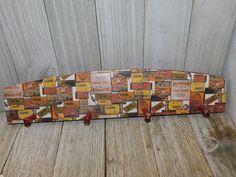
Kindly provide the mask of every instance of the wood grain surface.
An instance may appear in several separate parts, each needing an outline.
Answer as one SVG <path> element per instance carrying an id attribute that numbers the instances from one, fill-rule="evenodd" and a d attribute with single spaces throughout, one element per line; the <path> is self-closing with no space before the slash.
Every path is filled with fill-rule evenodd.
<path id="1" fill-rule="evenodd" d="M 40 176 L 47 177 L 51 177 L 53 174 L 54 167 L 56 159 L 59 142 L 61 133 L 61 129 L 62 123 L 40 123 L 38 124 L 33 124 L 30 128 L 22 127 L 19 132 L 3 170 L 4 177 L 13 177 L 17 176 L 26 177 L 42 177 Z"/>
<path id="2" fill-rule="evenodd" d="M 75 122 L 65 122 L 63 126 L 60 143 L 53 175 L 55 177 L 63 177 L 67 176 L 74 177 L 104 177 L 105 171 L 105 147 L 104 128 L 105 130 L 104 124 L 104 120 L 100 120 L 98 121 L 92 121 L 88 127 L 84 125 L 83 121 Z"/>
<path id="3" fill-rule="evenodd" d="M 3 31 L 19 78 L 20 82 L 23 82 L 31 80 L 41 79 L 47 76 L 58 74 L 57 64 L 51 38 L 44 5 L 43 0 L 29 1 L 31 0 L 9 0 L 7 1 L 0 1 L 0 19 Z M 9 66 L 6 70 L 11 68 Z"/>
<path id="4" fill-rule="evenodd" d="M 66 122 L 62 127 L 62 123 L 42 123 L 34 124 L 29 129 L 21 126 L 8 126 L 1 118 L 0 129 L 1 140 L 0 143 L 1 166 L 4 177 L 19 176 L 23 177 L 36 176 L 90 176 L 141 177 L 158 176 L 162 177 L 169 176 L 204 176 L 208 177 L 212 176 L 219 177 L 223 176 L 232 177 L 236 176 L 236 150 L 236 129 L 232 122 L 227 114 L 213 114 L 210 119 L 206 119 L 201 115 L 153 117 L 151 123 L 148 124 L 144 122 L 143 118 L 102 120 L 92 121 L 90 126 L 85 126 L 82 121 L 78 122 Z"/>
<path id="5" fill-rule="evenodd" d="M 226 60 L 224 65 L 223 74 L 226 80 L 227 90 L 227 110 L 229 113 L 235 124 L 236 124 L 236 100 L 235 102 L 236 95 L 236 91 L 235 93 L 236 87 L 235 73 L 236 65 L 236 58 L 235 60 L 236 52 L 236 19 L 234 25 L 234 30 L 233 30 L 229 46 Z"/>
<path id="6" fill-rule="evenodd" d="M 215 177 L 221 177 L 223 176 L 232 177 L 236 176 L 236 129 L 232 122 L 231 118 L 226 114 L 213 114 L 210 119 L 205 119 L 200 115 L 195 115 L 189 116 L 191 124 L 204 151 L 205 156 L 210 166 Z"/>
<path id="7" fill-rule="evenodd" d="M 51 34 L 53 39 L 53 43 L 55 47 L 55 51 L 57 58 L 58 66 L 61 74 L 71 73 L 80 71 L 93 70 L 99 70 L 101 69 L 99 48 L 98 39 L 96 18 L 95 9 L 95 5 L 94 0 L 72 0 L 68 1 L 60 0 L 46 0 L 45 2 L 49 25 L 51 30 Z"/>
<path id="8" fill-rule="evenodd" d="M 0 112 L 0 158 L 1 156 L 0 165 L 0 174 L 4 166 L 10 152 L 13 144 L 16 138 L 18 131 L 19 133 L 20 126 L 18 125 L 9 125 L 7 124 L 6 119 L 5 112 Z"/>
<path id="9" fill-rule="evenodd" d="M 144 66 L 148 68 L 171 69 L 184 69 L 184 63 L 190 22 L 192 6 L 193 0 L 174 0 L 176 1 L 168 0 L 147 0 L 145 4 L 145 31 L 144 54 Z"/>
<path id="10" fill-rule="evenodd" d="M 136 67 L 181 69 L 200 72 L 208 72 L 211 74 L 220 74 L 222 70 L 232 31 L 236 14 L 236 2 L 233 0 L 222 1 L 222 0 L 178 0 L 174 1 L 166 0 L 119 0 L 115 1 L 105 0 L 72 0 L 68 1 L 60 0 L 40 0 L 36 1 L 24 0 L 10 0 L 6 1 L 0 1 L 1 46 L 0 47 L 1 54 L 0 58 L 1 64 L 1 80 L 0 89 L 6 85 L 10 85 L 21 82 L 38 79 L 52 75 L 63 74 L 87 70 L 96 70 L 112 68 L 129 68 Z M 4 109 L 1 102 L 0 109 Z"/>
<path id="11" fill-rule="evenodd" d="M 1 0 L 0 7 L 0 90 L 5 86 L 49 76 L 87 70 L 96 70 L 114 68 L 130 68 L 134 67 L 182 69 L 199 72 L 207 72 L 211 74 L 221 74 L 227 53 L 229 51 L 224 73 L 229 83 L 229 110 L 234 120 L 234 99 L 235 38 L 235 32 L 236 0 L 178 0 L 174 1 L 168 0 L 66 0 Z M 236 129 L 227 113 L 223 114 L 215 114 L 209 119 L 204 119 L 202 115 L 157 117 L 152 119 L 152 123 L 146 124 L 142 118 L 92 121 L 90 126 L 84 126 L 83 122 L 33 124 L 31 128 L 26 128 L 21 125 L 10 126 L 6 124 L 4 113 L 0 113 L 0 172 L 5 177 L 41 177 L 75 176 L 138 177 L 194 176 L 236 177 Z M 1 92 L 0 105 L 0 110 L 4 109 Z"/>
<path id="12" fill-rule="evenodd" d="M 0 65 L 0 110 L 2 110 L 4 109 L 3 92 L 4 87 L 12 85 L 19 83 L 18 77 L 16 72 L 14 64 L 12 60 L 11 54 L 9 50 L 8 43 L 7 45 L 6 41 L 1 25 L 0 26 Z"/>
<path id="13" fill-rule="evenodd" d="M 105 0 L 96 0 L 96 7 L 98 27 L 100 45 L 102 65 L 103 69 L 129 68 L 136 67 L 143 67 L 143 52 L 144 24 L 144 0 L 119 0 L 115 1 Z"/>
<path id="14" fill-rule="evenodd" d="M 106 125 L 106 163 L 107 177 L 157 177 L 159 176 L 155 157 L 154 150 L 148 126 L 141 117 L 134 119 L 127 119 L 107 120 Z"/>
<path id="15" fill-rule="evenodd" d="M 228 0 L 224 1 L 220 0 L 195 0 L 193 5 L 191 22 L 188 42 L 186 58 L 185 65 L 185 70 L 201 72 L 206 72 L 212 74 L 221 74 L 223 67 L 230 39 L 231 33 L 233 29 L 235 16 L 236 16 L 236 0 Z"/>
<path id="16" fill-rule="evenodd" d="M 205 176 L 207 177 L 212 176 L 211 171 L 205 158 L 200 145 L 194 132 L 189 123 L 189 119 L 184 116 L 167 116 L 163 117 L 154 117 L 150 125 L 150 130 L 154 148 L 155 150 L 155 154 L 159 171 L 161 177 L 171 176 L 188 177 L 201 177 Z"/>

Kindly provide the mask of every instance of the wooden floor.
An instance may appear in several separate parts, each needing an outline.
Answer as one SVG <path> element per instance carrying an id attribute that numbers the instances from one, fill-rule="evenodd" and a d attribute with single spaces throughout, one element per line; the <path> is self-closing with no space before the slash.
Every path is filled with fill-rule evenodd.
<path id="1" fill-rule="evenodd" d="M 229 117 L 225 114 L 212 115 L 211 119 L 205 119 L 200 115 L 185 116 L 159 117 L 152 118 L 151 124 L 145 123 L 142 118 L 130 119 L 103 120 L 93 121 L 90 126 L 84 126 L 83 122 L 50 123 L 38 124 L 34 124 L 30 128 L 26 128 L 21 125 L 7 125 L 5 119 L 4 113 L 0 113 L 0 166 L 1 174 L 5 177 L 79 177 L 165 177 L 175 176 L 184 177 L 206 176 L 225 177 L 236 177 L 236 131 Z"/>

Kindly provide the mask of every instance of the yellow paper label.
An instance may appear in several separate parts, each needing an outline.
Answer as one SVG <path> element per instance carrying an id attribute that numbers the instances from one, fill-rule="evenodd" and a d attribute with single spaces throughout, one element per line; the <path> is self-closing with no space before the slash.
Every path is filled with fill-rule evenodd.
<path id="1" fill-rule="evenodd" d="M 10 110 L 24 110 L 24 105 L 11 105 L 10 108 Z"/>
<path id="2" fill-rule="evenodd" d="M 191 91 L 194 92 L 204 92 L 205 90 L 205 83 L 199 82 L 193 82 L 191 85 Z"/>
<path id="3" fill-rule="evenodd" d="M 113 104 L 115 105 L 109 105 L 105 106 L 105 113 L 108 114 L 119 114 L 120 110 L 120 108 L 118 104 Z"/>
<path id="4" fill-rule="evenodd" d="M 150 99 L 151 91 L 149 90 L 135 90 L 135 96 L 139 96 L 143 98 L 141 99 Z"/>
<path id="5" fill-rule="evenodd" d="M 143 82 L 143 77 L 144 79 L 143 73 L 132 73 L 132 74 L 131 78 L 132 82 L 137 83 Z"/>
<path id="6" fill-rule="evenodd" d="M 79 92 L 89 92 L 91 90 L 91 86 L 90 82 L 80 82 L 76 84 L 76 90 Z"/>
<path id="7" fill-rule="evenodd" d="M 222 94 L 222 103 L 226 103 L 226 94 L 224 94 L 226 93 Z"/>
<path id="8" fill-rule="evenodd" d="M 29 109 L 30 110 L 24 110 L 18 111 L 18 115 L 20 119 L 24 119 L 28 117 L 33 115 L 33 111 Z"/>
<path id="9" fill-rule="evenodd" d="M 184 108 L 183 107 L 183 101 L 170 101 L 169 104 L 169 110 L 176 110 Z"/>
<path id="10" fill-rule="evenodd" d="M 111 100 L 98 100 L 97 103 L 99 105 L 111 105 Z"/>
<path id="11" fill-rule="evenodd" d="M 134 98 L 134 92 L 120 92 L 119 94 L 119 98 L 125 100 L 133 100 Z"/>
<path id="12" fill-rule="evenodd" d="M 189 112 L 189 110 L 176 110 L 176 114 L 188 114 Z"/>
<path id="13" fill-rule="evenodd" d="M 71 117 L 63 117 L 65 118 L 61 118 L 66 121 L 71 121 L 75 119 Z"/>
<path id="14" fill-rule="evenodd" d="M 55 82 L 56 80 L 56 76 L 52 76 L 52 77 L 45 78 L 44 81 Z"/>
<path id="15" fill-rule="evenodd" d="M 58 117 L 59 119 L 63 119 L 64 117 L 64 113 L 58 113 Z"/>
<path id="16" fill-rule="evenodd" d="M 54 76 L 52 77 L 51 77 L 44 79 L 43 84 L 44 87 L 55 87 L 56 86 L 56 82 L 54 81 L 56 81 L 56 77 Z"/>

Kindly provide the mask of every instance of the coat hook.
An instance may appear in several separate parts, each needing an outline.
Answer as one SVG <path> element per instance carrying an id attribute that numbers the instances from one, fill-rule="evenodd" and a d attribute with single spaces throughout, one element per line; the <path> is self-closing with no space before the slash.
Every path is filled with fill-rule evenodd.
<path id="1" fill-rule="evenodd" d="M 87 112 L 86 116 L 85 114 L 84 123 L 86 125 L 90 125 L 92 118 L 92 113 L 91 112 Z"/>
<path id="2" fill-rule="evenodd" d="M 151 120 L 151 115 L 147 108 L 143 107 L 145 108 L 142 108 L 142 111 L 144 115 L 144 118 L 145 122 L 149 123 Z"/>
<path id="3" fill-rule="evenodd" d="M 201 104 L 198 108 L 201 113 L 202 113 L 205 118 L 210 118 L 210 116 L 211 110 L 206 106 L 202 105 Z"/>
<path id="4" fill-rule="evenodd" d="M 34 114 L 30 116 L 25 118 L 23 121 L 24 121 L 24 126 L 26 127 L 30 127 L 32 122 L 32 121 L 37 119 L 37 116 Z"/>

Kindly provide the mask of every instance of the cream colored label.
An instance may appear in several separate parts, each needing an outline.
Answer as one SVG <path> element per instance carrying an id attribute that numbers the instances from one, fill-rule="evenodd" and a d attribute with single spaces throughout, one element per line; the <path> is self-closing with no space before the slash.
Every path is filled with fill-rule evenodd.
<path id="1" fill-rule="evenodd" d="M 194 92 L 204 92 L 205 90 L 205 83 L 197 82 L 195 82 L 191 84 L 191 91 Z"/>
<path id="2" fill-rule="evenodd" d="M 90 82 L 80 82 L 76 84 L 76 90 L 79 92 L 87 92 L 91 91 L 91 86 Z"/>
<path id="3" fill-rule="evenodd" d="M 191 90 L 190 86 L 190 82 L 186 80 L 174 80 L 172 81 L 171 94 L 171 100 L 189 100 L 190 96 L 190 90 Z"/>
<path id="4" fill-rule="evenodd" d="M 20 110 L 22 111 L 18 111 L 18 115 L 20 119 L 24 119 L 28 117 L 33 115 L 33 111 L 31 110 Z"/>
<path id="5" fill-rule="evenodd" d="M 114 104 L 116 105 L 111 105 L 105 106 L 105 113 L 108 114 L 119 114 L 120 110 L 120 108 L 118 104 Z"/>
<path id="6" fill-rule="evenodd" d="M 135 108 L 137 108 L 137 103 L 135 102 L 131 102 L 131 103 L 124 107 L 123 109 L 125 113 L 127 113 L 134 109 Z"/>

